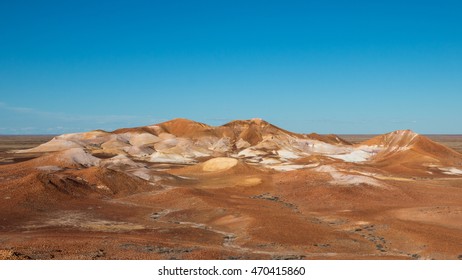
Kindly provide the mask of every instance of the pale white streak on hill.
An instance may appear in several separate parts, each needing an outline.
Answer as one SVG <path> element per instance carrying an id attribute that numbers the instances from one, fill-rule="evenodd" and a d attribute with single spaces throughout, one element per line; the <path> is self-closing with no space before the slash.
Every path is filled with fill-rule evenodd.
<path id="1" fill-rule="evenodd" d="M 32 149 L 19 151 L 23 153 L 46 153 L 71 150 L 78 153 L 78 159 L 86 159 L 75 163 L 86 165 L 96 164 L 95 156 L 104 155 L 114 158 L 100 162 L 104 165 L 133 165 L 135 161 L 151 163 L 194 164 L 218 157 L 235 158 L 251 164 L 279 171 L 287 171 L 318 166 L 324 161 L 337 161 L 354 164 L 372 164 L 379 162 L 386 166 L 393 165 L 397 162 L 416 157 L 417 165 L 426 168 L 432 163 L 444 175 L 460 175 L 458 162 L 462 162 L 461 155 L 409 130 L 397 131 L 371 139 L 358 145 L 352 145 L 336 136 L 308 135 L 289 132 L 258 119 L 231 122 L 222 126 L 214 127 L 184 119 L 177 119 L 171 121 L 144 127 L 120 129 L 112 132 L 98 131 L 60 135 L 49 142 Z M 363 181 L 360 177 L 351 178 L 333 173 L 336 181 L 352 184 Z M 448 154 L 455 159 L 454 164 L 447 160 Z M 372 184 L 376 184 L 368 179 L 363 179 Z M 440 156 L 439 151 L 444 152 Z M 412 157 L 407 156 L 411 152 Z M 385 161 L 391 158 L 391 162 Z"/>

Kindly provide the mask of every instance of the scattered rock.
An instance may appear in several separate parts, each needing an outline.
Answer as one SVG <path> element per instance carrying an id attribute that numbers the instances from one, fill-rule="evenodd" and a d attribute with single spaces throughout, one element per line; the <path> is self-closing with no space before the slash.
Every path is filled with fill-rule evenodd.
<path id="1" fill-rule="evenodd" d="M 305 258 L 305 256 L 303 255 L 281 255 L 283 256 L 277 255 L 279 256 L 273 256 L 272 259 L 275 260 L 301 260 Z"/>
<path id="2" fill-rule="evenodd" d="M 30 260 L 33 259 L 29 256 L 19 252 L 11 250 L 0 250 L 0 260 Z"/>

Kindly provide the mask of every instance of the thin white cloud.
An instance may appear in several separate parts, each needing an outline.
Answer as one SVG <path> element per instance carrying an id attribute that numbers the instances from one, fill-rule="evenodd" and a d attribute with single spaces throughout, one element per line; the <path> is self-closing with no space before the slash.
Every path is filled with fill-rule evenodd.
<path id="1" fill-rule="evenodd" d="M 105 124 L 113 122 L 129 121 L 133 121 L 142 120 L 143 118 L 139 116 L 127 115 L 76 115 L 59 112 L 51 112 L 38 110 L 33 108 L 12 106 L 7 104 L 3 102 L 0 102 L 0 108 L 13 112 L 21 114 L 31 115 L 44 118 L 48 118 L 52 119 L 56 121 L 71 122 L 76 122 L 89 121 L 98 124 Z"/>
<path id="2" fill-rule="evenodd" d="M 6 110 L 15 112 L 20 113 L 36 113 L 39 112 L 31 108 L 22 107 L 10 106 L 7 104 L 3 102 L 0 102 L 0 108 L 6 109 Z"/>

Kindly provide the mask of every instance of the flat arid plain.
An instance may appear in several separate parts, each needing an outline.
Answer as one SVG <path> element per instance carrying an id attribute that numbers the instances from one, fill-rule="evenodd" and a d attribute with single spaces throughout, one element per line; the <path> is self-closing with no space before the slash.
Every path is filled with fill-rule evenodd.
<path id="1" fill-rule="evenodd" d="M 421 135 L 409 130 L 394 131 L 380 135 L 327 135 L 293 133 L 259 119 L 235 121 L 217 127 L 184 119 L 177 119 L 163 123 L 108 132 L 101 130 L 56 136 L 0 136 L 0 259 L 462 259 L 462 135 Z"/>

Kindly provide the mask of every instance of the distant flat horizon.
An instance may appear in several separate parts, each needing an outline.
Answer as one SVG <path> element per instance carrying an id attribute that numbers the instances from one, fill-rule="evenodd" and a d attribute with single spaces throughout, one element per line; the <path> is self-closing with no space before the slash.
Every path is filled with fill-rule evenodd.
<path id="1" fill-rule="evenodd" d="M 33 133 L 29 134 L 25 133 L 20 133 L 14 134 L 12 133 L 8 134 L 4 133 L 0 133 L 0 137 L 3 136 L 19 136 L 17 137 L 26 136 L 58 136 L 63 134 L 67 134 L 87 132 L 91 131 L 100 130 L 110 132 L 120 129 L 128 128 L 143 127 L 160 124 L 163 122 L 153 123 L 145 125 L 137 126 L 119 127 L 112 129 L 100 129 L 102 128 L 84 130 L 65 132 L 67 133 Z M 397 130 L 372 133 L 336 133 L 334 132 L 322 133 L 315 131 L 301 131 L 291 130 L 279 125 L 273 124 L 275 123 L 268 122 L 269 124 L 274 125 L 282 129 L 292 132 L 300 134 L 306 134 L 315 133 L 323 135 L 334 134 L 340 136 L 374 136 L 386 134 Z M 421 135 L 428 136 L 462 136 L 462 133 L 421 133 L 413 131 Z M 213 125 L 203 122 L 199 122 L 213 127 L 222 126 L 230 122 L 220 123 L 222 124 Z M 248 121 L 253 119 L 237 120 L 238 119 L 230 121 Z M 180 118 L 175 118 L 167 121 L 172 121 Z M 186 119 L 194 122 L 198 122 L 194 120 Z M 396 129 L 399 130 L 407 130 L 405 129 Z M 261 119 L 265 122 L 266 120 Z"/>
<path id="2" fill-rule="evenodd" d="M 292 131 L 311 131 L 323 134 L 336 133 L 380 134 L 385 131 L 411 129 L 421 134 L 462 134 L 460 107 L 462 103 L 462 1 L 298 1 L 212 1 L 208 0 L 190 1 L 56 1 L 39 1 L 1 1 L 0 6 L 0 134 L 58 134 L 99 129 L 111 130 L 160 122 L 180 116 L 214 125 L 233 119 L 249 119 L 256 116 Z"/>

